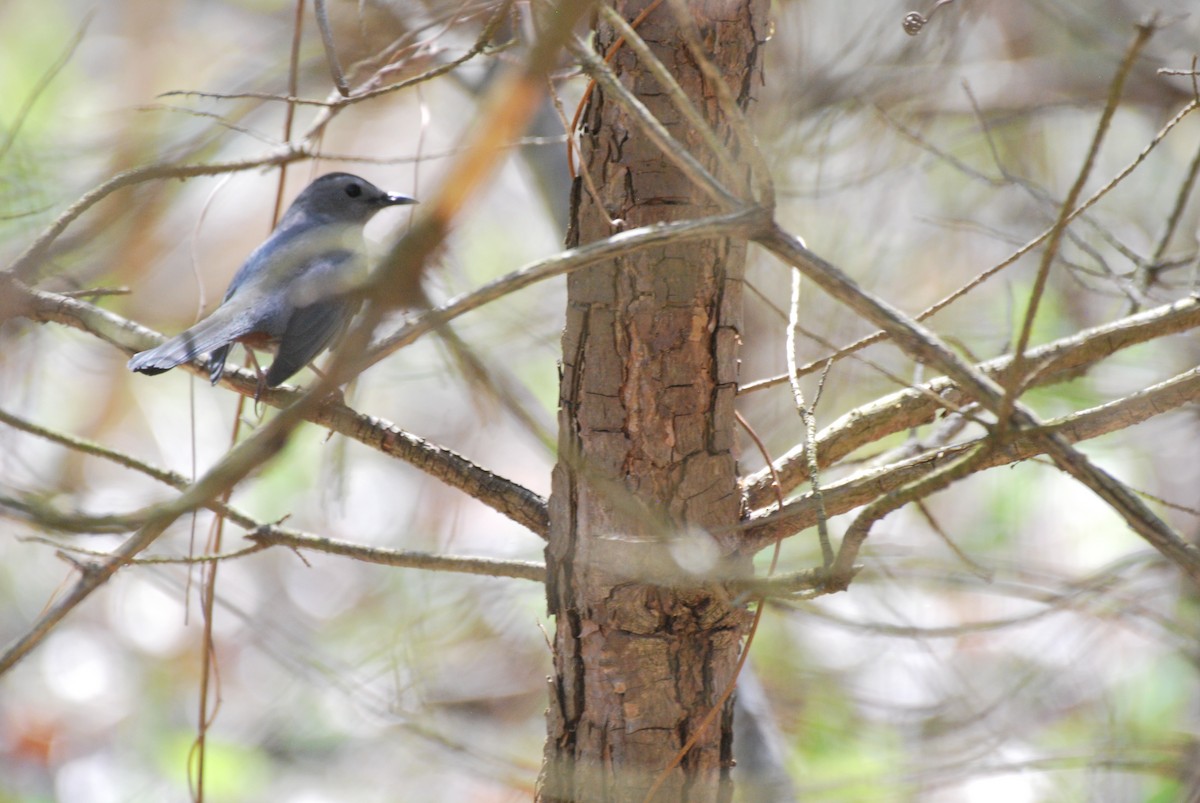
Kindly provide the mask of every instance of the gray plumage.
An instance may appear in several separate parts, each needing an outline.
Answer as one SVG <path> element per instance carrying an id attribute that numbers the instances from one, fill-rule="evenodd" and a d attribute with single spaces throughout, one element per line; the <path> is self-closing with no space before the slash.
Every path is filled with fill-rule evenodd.
<path id="1" fill-rule="evenodd" d="M 206 318 L 156 348 L 138 353 L 127 363 L 131 370 L 151 375 L 161 373 L 204 354 L 209 354 L 209 374 L 213 385 L 222 377 L 229 349 L 235 342 L 277 346 L 276 357 L 265 375 L 265 384 L 272 388 L 289 378 L 314 358 L 345 329 L 359 305 L 352 293 L 365 279 L 368 271 L 363 234 L 364 225 L 385 206 L 417 203 L 410 197 L 386 193 L 360 177 L 344 173 L 331 173 L 316 179 L 296 198 L 268 239 L 251 254 L 232 280 L 220 306 Z"/>

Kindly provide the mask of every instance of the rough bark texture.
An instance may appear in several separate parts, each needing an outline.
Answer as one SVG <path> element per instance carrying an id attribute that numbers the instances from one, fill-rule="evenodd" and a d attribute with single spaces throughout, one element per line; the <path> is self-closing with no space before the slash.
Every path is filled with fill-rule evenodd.
<path id="1" fill-rule="evenodd" d="M 734 401 L 741 316 L 744 244 L 719 240 L 662 248 L 571 275 L 563 354 L 560 402 L 560 461 L 554 473 L 547 558 L 549 611 L 556 617 L 555 657 L 540 801 L 640 800 L 717 701 L 731 678 L 749 618 L 706 573 L 745 569 L 748 561 L 729 544 L 706 533 L 738 523 L 742 512 L 734 452 Z M 614 102 L 597 90 L 586 110 L 582 158 L 605 208 L 577 185 L 572 210 L 572 245 L 608 237 L 618 228 L 696 217 L 717 211 L 638 130 Z M 759 41 L 766 22 L 766 0 L 695 0 L 689 4 L 711 56 L 744 106 L 760 79 Z M 719 801 L 731 798 L 732 714 L 728 704 L 655 796 L 655 801 Z M 728 142 L 713 87 L 706 86 L 665 4 L 643 21 L 638 31 Z M 614 71 L 710 170 L 715 164 L 628 47 L 613 62 Z M 646 2 L 616 3 L 626 20 L 634 18 Z M 603 52 L 616 37 L 603 25 L 597 32 L 597 48 Z"/>

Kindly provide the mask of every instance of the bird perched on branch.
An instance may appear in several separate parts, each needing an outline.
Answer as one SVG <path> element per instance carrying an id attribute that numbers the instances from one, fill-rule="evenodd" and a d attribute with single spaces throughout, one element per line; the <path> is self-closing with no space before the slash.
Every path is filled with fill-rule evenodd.
<path id="1" fill-rule="evenodd" d="M 363 227 L 379 211 L 388 206 L 418 203 L 411 197 L 387 193 L 360 177 L 345 173 L 331 173 L 318 178 L 298 195 L 267 240 L 255 250 L 236 273 L 220 305 L 208 317 L 159 346 L 134 355 L 127 365 L 134 371 L 154 376 L 207 353 L 210 380 L 215 385 L 223 374 L 230 346 L 239 342 L 251 347 L 274 347 L 277 355 L 261 381 L 272 388 L 299 371 L 345 330 L 361 301 L 353 291 L 360 289 L 368 273 Z"/>

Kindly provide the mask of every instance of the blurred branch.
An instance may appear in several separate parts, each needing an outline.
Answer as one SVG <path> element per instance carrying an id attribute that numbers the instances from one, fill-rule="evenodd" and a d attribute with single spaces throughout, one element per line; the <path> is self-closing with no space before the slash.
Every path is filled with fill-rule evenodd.
<path id="1" fill-rule="evenodd" d="M 124 467 L 137 471 L 178 489 L 185 487 L 190 481 L 181 474 L 156 467 L 130 456 L 84 438 L 48 429 L 0 409 L 0 422 L 11 427 L 78 452 L 108 460 Z"/>
<path id="2" fill-rule="evenodd" d="M 324 100 L 267 92 L 237 92 L 225 93 L 194 90 L 174 90 L 162 93 L 158 97 L 191 97 L 220 100 L 261 100 L 301 106 L 321 107 L 333 114 L 347 106 L 427 82 L 448 73 L 482 53 L 501 25 L 511 6 L 511 0 L 503 0 L 485 25 L 473 46 L 462 55 L 450 61 L 432 68 L 415 76 L 390 84 L 379 86 L 386 74 L 396 68 L 390 59 L 394 55 L 393 48 L 386 49 L 380 56 L 389 60 L 377 69 L 356 91 L 345 97 L 339 92 Z M 303 137 L 307 141 L 328 124 L 330 118 L 328 114 L 317 119 Z"/>
<path id="3" fill-rule="evenodd" d="M 56 60 L 37 81 L 19 108 L 11 122 L 7 123 L 5 136 L 0 141 L 0 162 L 5 159 L 35 104 L 74 55 L 96 13 L 94 7 L 85 14 L 75 33 Z"/>
<path id="4" fill-rule="evenodd" d="M 544 565 L 535 562 L 473 557 L 438 555 L 424 552 L 371 547 L 274 525 L 258 524 L 248 516 L 230 508 L 224 513 L 228 519 L 248 528 L 244 538 L 253 545 L 231 553 L 181 557 L 161 556 L 128 559 L 130 565 L 154 565 L 173 564 L 190 565 L 219 562 L 246 557 L 278 546 L 305 549 L 348 557 L 370 563 L 400 567 L 544 581 Z M 20 512 L 28 512 L 27 520 L 43 529 L 82 533 L 117 532 L 106 527 L 106 521 L 116 517 L 95 517 L 78 514 L 64 514 L 45 505 L 0 496 L 0 506 Z M 64 552 L 99 559 L 110 559 L 112 552 L 88 549 L 39 536 L 33 536 L 22 540 L 44 543 Z"/>
<path id="5" fill-rule="evenodd" d="M 77 563 L 81 576 L 72 588 L 53 605 L 46 609 L 27 633 L 8 646 L 0 656 L 0 674 L 5 673 L 36 647 L 62 619 L 134 557 L 154 542 L 178 517 L 207 504 L 235 485 L 284 446 L 291 431 L 327 391 L 319 384 L 249 437 L 230 450 L 214 467 L 172 500 L 145 508 L 128 516 L 129 520 L 141 520 L 145 524 L 107 558 L 90 563 Z"/>
<path id="6" fill-rule="evenodd" d="M 953 639 L 980 633 L 1004 630 L 1032 623 L 1047 617 L 1072 612 L 1106 618 L 1112 613 L 1114 603 L 1120 606 L 1122 616 L 1134 615 L 1143 627 L 1152 627 L 1182 647 L 1189 646 L 1193 640 L 1190 633 L 1178 632 L 1171 627 L 1172 620 L 1120 587 L 1130 585 L 1132 579 L 1149 569 L 1163 565 L 1161 557 L 1150 551 L 1142 551 L 1124 557 L 1084 577 L 1055 576 L 1049 583 L 1031 583 L 1002 571 L 982 581 L 934 569 L 932 577 L 920 572 L 912 579 L 915 584 L 936 586 L 957 593 L 970 593 L 985 585 L 989 592 L 1011 599 L 1035 603 L 1032 610 L 1000 618 L 981 619 L 951 626 L 918 626 L 879 621 L 865 621 L 837 613 L 828 606 L 793 604 L 783 600 L 771 601 L 776 610 L 815 618 L 854 633 L 904 639 Z"/>
<path id="7" fill-rule="evenodd" d="M 626 45 L 634 51 L 641 63 L 645 66 L 658 82 L 675 107 L 687 120 L 720 164 L 725 180 L 740 183 L 736 188 L 737 194 L 747 197 L 750 189 L 729 150 L 719 139 L 711 126 L 660 59 L 656 57 L 646 43 L 630 24 L 617 11 L 607 4 L 601 4 L 599 11 L 605 22 L 612 26 Z M 736 103 L 726 103 L 725 108 L 731 106 L 736 109 Z"/>
<path id="8" fill-rule="evenodd" d="M 301 141 L 310 142 L 319 137 L 335 116 L 348 106 L 386 94 L 393 93 L 435 79 L 452 71 L 482 53 L 502 25 L 512 5 L 512 0 L 502 0 L 487 21 L 473 45 L 459 57 L 409 78 L 390 84 L 380 86 L 386 74 L 394 68 L 390 60 L 377 69 L 374 74 L 354 91 L 338 83 L 339 95 L 332 95 L 328 101 L 315 103 L 325 107 L 304 133 Z M 326 45 L 331 65 L 335 63 L 331 39 Z M 301 102 L 289 97 L 289 102 Z M 323 38 L 326 31 L 322 28 Z M 279 101 L 283 98 L 271 98 Z"/>
<path id="9" fill-rule="evenodd" d="M 326 7 L 325 0 L 314 0 L 314 10 L 316 19 L 333 81 L 340 95 L 347 97 L 350 93 L 350 89 L 338 56 Z M 289 94 L 296 95 L 295 90 Z"/>
<path id="10" fill-rule="evenodd" d="M 248 547 L 230 553 L 195 555 L 179 557 L 159 556 L 133 558 L 128 561 L 128 565 L 198 565 L 238 559 L 264 551 L 269 548 L 265 545 L 253 544 Z M 84 548 L 74 544 L 69 544 L 44 536 L 26 536 L 18 539 L 23 542 L 40 543 L 55 548 L 57 552 L 66 553 L 72 556 L 80 555 L 97 558 L 108 558 L 111 552 Z M 78 566 L 78 562 L 72 560 L 73 565 Z"/>
<path id="11" fill-rule="evenodd" d="M 763 226 L 767 218 L 760 209 L 751 208 L 694 220 L 655 224 L 617 233 L 607 238 L 576 247 L 530 264 L 468 293 L 453 298 L 437 309 L 425 312 L 373 346 L 367 358 L 367 365 L 372 365 L 441 325 L 477 308 L 541 281 L 570 273 L 595 264 L 664 244 L 719 237 L 747 237 Z"/>
<path id="12" fill-rule="evenodd" d="M 163 179 L 181 179 L 200 176 L 217 175 L 267 166 L 281 165 L 311 157 L 309 153 L 298 147 L 283 147 L 256 158 L 220 163 L 185 165 L 174 163 L 158 163 L 142 166 L 121 172 L 86 193 L 59 215 L 4 272 L 24 282 L 31 282 L 36 279 L 41 261 L 45 258 L 52 243 L 78 218 L 96 204 L 118 190 L 149 181 Z"/>
<path id="13" fill-rule="evenodd" d="M 1028 352 L 1028 363 L 1036 367 L 1028 386 L 1043 386 L 1073 378 L 1100 361 L 1130 347 L 1174 334 L 1200 328 L 1200 298 L 1189 297 L 1045 344 Z M 889 435 L 927 423 L 942 409 L 937 398 L 956 403 L 966 401 L 953 381 L 942 376 L 916 388 L 908 388 L 878 399 L 844 414 L 817 435 L 820 466 L 832 465 L 860 447 Z M 803 447 L 797 446 L 781 457 L 775 466 L 786 494 L 809 477 Z M 743 485 L 751 508 L 768 504 L 773 495 L 771 472 L 762 469 L 744 478 Z M 1003 377 L 1013 363 L 1010 355 L 979 364 L 976 370 L 994 377 Z"/>
<path id="14" fill-rule="evenodd" d="M 501 0 L 488 18 L 472 46 L 457 58 L 432 68 L 414 77 L 384 86 L 377 86 L 392 65 L 388 64 L 382 67 L 355 92 L 345 99 L 345 104 L 352 104 L 404 89 L 408 87 L 434 79 L 448 73 L 484 52 L 488 45 L 502 26 L 512 7 L 512 0 Z"/>
<path id="15" fill-rule="evenodd" d="M 1159 275 L 1168 265 L 1165 259 L 1166 251 L 1174 236 L 1195 186 L 1197 178 L 1200 173 L 1200 142 L 1198 142 L 1192 158 L 1182 180 L 1174 203 L 1160 234 L 1148 264 L 1141 265 L 1137 281 L 1138 289 L 1144 293 L 1154 285 Z M 1135 306 L 1131 311 L 1137 311 Z"/>

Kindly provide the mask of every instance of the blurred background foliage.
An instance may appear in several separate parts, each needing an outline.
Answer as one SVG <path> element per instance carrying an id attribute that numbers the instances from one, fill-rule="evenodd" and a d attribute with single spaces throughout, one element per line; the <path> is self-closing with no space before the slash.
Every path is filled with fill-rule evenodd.
<path id="1" fill-rule="evenodd" d="M 972 801 L 1175 800 L 1194 787 L 1199 716 L 1196 594 L 1101 502 L 1045 463 L 1031 461 L 981 474 L 881 523 L 866 546 L 864 571 L 847 594 L 771 605 L 751 656 L 763 724 L 789 774 L 774 799 Z M 1200 39 L 1200 19 L 1186 0 L 959 1 L 941 8 L 917 38 L 901 32 L 904 4 L 850 0 L 778 0 L 754 122 L 780 191 L 780 220 L 872 291 L 912 314 L 958 288 L 1048 227 L 1082 162 L 1114 74 L 1140 18 L 1158 8 L 1164 25 L 1136 65 L 1086 194 L 1115 176 L 1192 96 L 1188 78 L 1157 75 L 1157 68 L 1187 69 Z M 221 701 L 209 738 L 208 799 L 225 801 L 522 800 L 530 796 L 540 762 L 548 657 L 543 590 L 526 581 L 431 573 L 275 549 L 223 565 L 214 633 Z M 283 142 L 283 103 L 167 92 L 284 93 L 295 4 L 281 0 L 6 0 L 0 7 L 0 258 L 7 265 L 68 205 L 115 173 L 147 163 L 223 161 L 261 156 Z M 195 572 L 177 563 L 126 568 L 0 683 L 0 801 L 186 801 L 202 642 Z M 129 288 L 100 304 L 158 331 L 176 333 L 213 305 L 243 258 L 270 230 L 277 169 L 143 184 L 108 198 L 68 228 L 40 285 L 50 289 Z M 153 379 L 127 373 L 124 353 L 74 330 L 10 319 L 0 330 L 0 409 L 189 475 L 201 472 L 229 448 L 235 398 L 179 370 Z M 541 539 L 407 465 L 308 426 L 232 500 L 257 518 L 359 543 L 446 553 L 540 560 Z M 1130 292 L 1138 262 L 1155 256 L 1200 135 L 1193 115 L 1075 227 L 1054 271 L 1033 341 L 1041 343 L 1192 292 L 1200 203 L 1189 201 L 1159 256 L 1174 261 L 1142 298 Z M 288 198 L 318 173 L 344 168 L 417 198 L 436 184 L 497 64 L 510 56 L 503 50 L 473 59 L 445 77 L 344 109 L 320 138 L 324 158 L 288 169 Z M 440 299 L 560 249 L 568 200 L 562 128 L 551 105 L 450 238 L 431 293 Z M 439 348 L 423 341 L 367 371 L 347 393 L 349 402 L 546 495 L 554 456 L 507 416 L 483 421 Z M 484 1 L 330 0 L 335 35 L 345 64 L 402 42 L 396 80 L 453 59 L 470 48 L 491 8 Z M 0 489 L 90 514 L 129 511 L 173 493 L 137 474 L 0 425 Z M 1195 538 L 1200 439 L 1193 405 L 1084 445 L 1096 462 L 1160 502 L 1157 509 L 1185 534 Z M 513 374 L 553 413 L 564 292 L 561 280 L 523 290 L 456 323 L 483 359 Z M 0 519 L 0 642 L 17 638 L 73 574 L 33 524 Z M 1028 397 L 1044 417 L 1097 405 L 1197 365 L 1192 332 L 1123 352 L 1082 377 Z M 1006 352 L 1022 314 L 1037 260 L 1027 256 L 930 320 L 933 329 L 980 360 Z M 744 335 L 743 382 L 783 371 L 788 271 L 752 248 Z M 886 343 L 830 371 L 816 412 L 821 425 L 918 377 L 910 361 Z M 783 386 L 742 397 L 742 410 L 776 455 L 800 441 L 803 427 Z M 871 329 L 806 288 L 802 324 L 815 336 L 840 346 Z M 311 16 L 300 49 L 299 96 L 325 99 L 332 85 Z M 154 554 L 191 555 L 212 523 L 205 511 L 167 532 Z M 782 570 L 820 563 L 811 532 L 784 542 Z M 385 212 L 368 231 L 380 242 L 406 226 L 408 212 Z M 584 86 L 566 67 L 556 86 L 569 116 Z M 103 551 L 118 537 L 57 535 L 60 542 Z M 819 359 L 830 350 L 814 338 L 799 342 L 801 360 Z M 300 106 L 294 131 L 305 132 L 320 109 Z M 743 470 L 763 465 L 747 442 Z"/>

